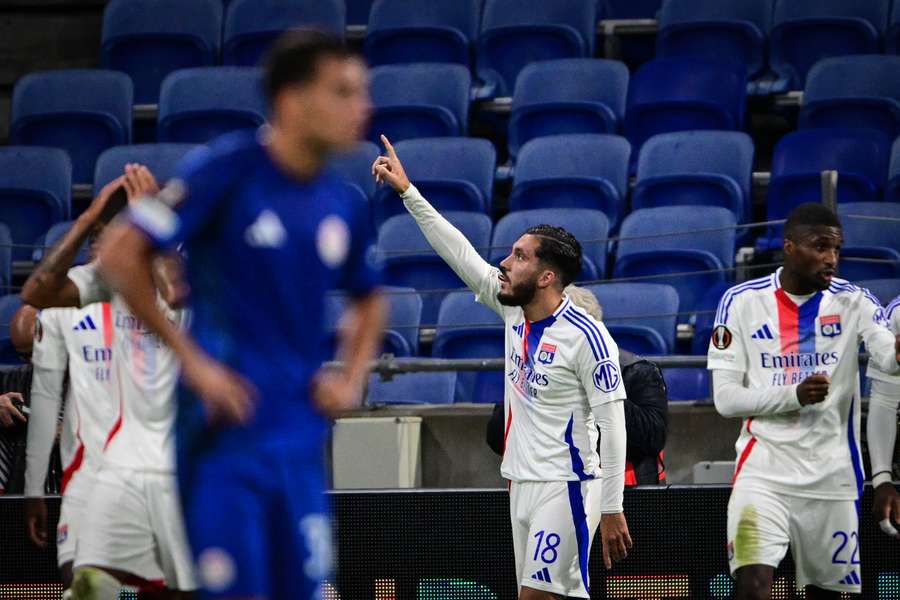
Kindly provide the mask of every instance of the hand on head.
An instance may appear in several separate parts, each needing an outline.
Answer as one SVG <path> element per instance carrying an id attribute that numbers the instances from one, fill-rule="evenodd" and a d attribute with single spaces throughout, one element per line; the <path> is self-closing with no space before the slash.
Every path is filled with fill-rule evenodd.
<path id="1" fill-rule="evenodd" d="M 158 194 L 160 190 L 159 186 L 155 178 L 151 172 L 146 166 L 135 163 L 130 163 L 125 166 L 125 173 L 123 177 L 123 182 L 127 195 L 129 204 L 145 196 L 152 196 Z"/>

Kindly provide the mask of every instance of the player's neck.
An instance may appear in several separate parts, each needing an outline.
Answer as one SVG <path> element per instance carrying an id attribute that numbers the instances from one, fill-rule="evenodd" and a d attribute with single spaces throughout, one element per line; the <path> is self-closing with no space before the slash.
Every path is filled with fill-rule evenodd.
<path id="1" fill-rule="evenodd" d="M 537 293 L 531 302 L 523 307 L 524 316 L 528 321 L 533 322 L 540 321 L 552 315 L 560 305 L 562 301 L 562 294 L 559 292 L 550 292 L 548 289 L 547 293 Z"/>
<path id="2" fill-rule="evenodd" d="M 781 271 L 779 278 L 780 286 L 788 293 L 797 296 L 805 296 L 813 294 L 817 291 L 814 287 L 802 283 L 799 277 L 785 267 Z"/>
<path id="3" fill-rule="evenodd" d="M 270 156 L 277 166 L 290 176 L 303 181 L 311 179 L 320 172 L 324 164 L 324 156 L 318 152 L 309 144 L 301 145 L 297 144 L 277 128 L 273 128 L 267 140 L 266 148 Z"/>

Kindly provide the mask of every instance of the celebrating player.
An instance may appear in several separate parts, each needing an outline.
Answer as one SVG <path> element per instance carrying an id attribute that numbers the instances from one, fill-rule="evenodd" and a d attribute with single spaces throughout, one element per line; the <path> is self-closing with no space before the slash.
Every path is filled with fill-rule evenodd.
<path id="1" fill-rule="evenodd" d="M 352 147 L 365 129 L 370 110 L 365 65 L 337 39 L 324 33 L 293 31 L 279 40 L 267 62 L 265 81 L 271 108 L 271 126 L 259 132 L 242 132 L 223 138 L 182 165 L 181 175 L 155 197 L 149 197 L 132 208 L 128 222 L 112 226 L 100 254 L 103 269 L 142 322 L 159 335 L 181 359 L 186 390 L 180 396 L 178 416 L 178 473 L 186 521 L 205 598 L 312 598 L 331 569 L 333 555 L 329 512 L 322 490 L 322 444 L 329 428 L 320 413 L 335 414 L 359 404 L 369 362 L 376 352 L 384 320 L 384 304 L 376 288 L 380 274 L 367 257 L 369 243 L 367 207 L 352 198 L 338 179 L 322 171 L 331 152 Z M 158 251 L 184 242 L 193 315 L 190 336 L 182 332 L 157 310 L 149 264 Z M 339 287 L 354 295 L 347 334 L 342 340 L 343 369 L 321 372 L 325 331 L 323 323 L 325 293 Z"/>
<path id="2" fill-rule="evenodd" d="M 617 347 L 603 325 L 571 302 L 562 291 L 581 271 L 581 246 L 566 230 L 545 224 L 528 229 L 496 269 L 482 259 L 467 239 L 436 211 L 410 183 L 388 138 L 381 136 L 388 155 L 375 159 L 373 174 L 379 182 L 387 182 L 399 195 L 434 249 L 475 293 L 477 299 L 504 318 L 506 335 L 505 422 L 505 451 L 501 468 L 502 476 L 510 481 L 510 507 L 520 600 L 589 596 L 588 553 L 599 520 L 606 568 L 625 557 L 631 542 L 622 508 L 626 441 L 622 386 Z M 599 427 L 603 469 L 597 453 L 597 423 Z"/>
<path id="3" fill-rule="evenodd" d="M 791 211 L 784 230 L 784 265 L 772 275 L 731 287 L 720 300 L 708 354 L 708 368 L 713 371 L 715 408 L 724 416 L 745 418 L 736 447 L 738 457 L 727 519 L 729 566 L 737 581 L 736 598 L 740 600 L 770 597 L 774 572 L 790 545 L 795 562 L 797 588 L 806 587 L 807 598 L 838 598 L 840 593 L 860 593 L 861 575 L 858 530 L 858 503 L 864 478 L 859 446 L 860 414 L 858 347 L 864 341 L 875 365 L 888 374 L 900 371 L 900 340 L 888 331 L 880 303 L 867 291 L 835 277 L 842 238 L 841 224 L 833 212 L 820 204 L 804 204 Z"/>
<path id="4" fill-rule="evenodd" d="M 867 423 L 867 437 L 872 473 L 872 485 L 874 489 L 873 513 L 882 531 L 896 539 L 900 539 L 900 496 L 892 482 L 892 459 L 897 433 L 897 413 L 900 406 L 900 378 L 886 374 L 880 371 L 875 361 L 871 361 L 866 372 L 871 381 L 871 387 Z M 885 312 L 886 318 L 893 333 L 900 334 L 900 295 L 887 305 Z"/>

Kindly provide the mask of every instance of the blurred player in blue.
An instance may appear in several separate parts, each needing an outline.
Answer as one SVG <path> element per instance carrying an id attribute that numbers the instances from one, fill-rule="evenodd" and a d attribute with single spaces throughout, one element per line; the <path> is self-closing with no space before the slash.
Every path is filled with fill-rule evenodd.
<path id="1" fill-rule="evenodd" d="M 344 185 L 324 169 L 331 152 L 350 149 L 366 130 L 370 109 L 365 65 L 335 38 L 317 31 L 292 31 L 276 44 L 266 63 L 265 84 L 270 103 L 270 126 L 259 131 L 228 135 L 185 160 L 179 175 L 154 198 L 144 198 L 131 208 L 128 219 L 110 229 L 99 254 L 104 276 L 122 293 L 135 315 L 173 349 L 182 362 L 182 384 L 176 428 L 180 494 L 204 598 L 277 599 L 319 597 L 322 580 L 330 575 L 333 555 L 329 510 L 322 492 L 323 443 L 328 431 L 326 418 L 359 404 L 368 364 L 379 346 L 385 306 L 377 290 L 379 270 L 367 260 L 370 241 L 366 207 L 346 194 Z M 193 316 L 189 334 L 182 333 L 159 312 L 149 264 L 156 254 L 183 243 Z M 346 289 L 353 297 L 339 353 L 345 364 L 341 370 L 323 372 L 324 294 L 333 289 Z"/>

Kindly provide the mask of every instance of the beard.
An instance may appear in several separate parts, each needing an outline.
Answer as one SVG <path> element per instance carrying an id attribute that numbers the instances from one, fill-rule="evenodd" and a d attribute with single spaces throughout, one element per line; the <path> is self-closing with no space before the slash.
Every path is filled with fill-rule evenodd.
<path id="1" fill-rule="evenodd" d="M 521 307 L 530 303 L 533 299 L 536 293 L 537 288 L 537 284 L 536 280 L 532 280 L 519 283 L 515 285 L 511 286 L 511 291 L 507 293 L 498 292 L 497 298 L 500 303 L 505 306 L 517 306 Z"/>

